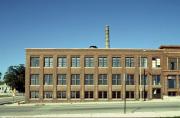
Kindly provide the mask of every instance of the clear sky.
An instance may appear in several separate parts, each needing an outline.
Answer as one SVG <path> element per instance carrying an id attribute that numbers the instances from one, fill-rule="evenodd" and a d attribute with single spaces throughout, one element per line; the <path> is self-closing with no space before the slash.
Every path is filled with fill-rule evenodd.
<path id="1" fill-rule="evenodd" d="M 111 48 L 157 48 L 163 44 L 171 44 L 180 45 L 180 0 L 0 0 L 0 52 L 1 56 L 0 61 L 0 72 L 4 73 L 10 65 L 25 64 L 25 48 L 86 48 L 92 45 L 96 45 L 100 48 L 104 48 L 104 28 L 106 24 L 110 26 L 110 32 Z"/>

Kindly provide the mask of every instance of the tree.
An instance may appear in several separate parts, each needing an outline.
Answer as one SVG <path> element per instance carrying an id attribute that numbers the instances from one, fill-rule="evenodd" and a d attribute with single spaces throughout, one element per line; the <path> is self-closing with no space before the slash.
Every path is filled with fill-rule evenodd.
<path id="1" fill-rule="evenodd" d="M 8 67 L 8 69 L 4 76 L 4 82 L 13 89 L 14 89 L 14 88 L 20 92 L 24 92 L 25 90 L 25 68 L 23 64 L 21 64 L 17 66 L 12 66 Z"/>
<path id="2" fill-rule="evenodd" d="M 0 71 L 0 81 L 1 79 L 2 73 Z"/>

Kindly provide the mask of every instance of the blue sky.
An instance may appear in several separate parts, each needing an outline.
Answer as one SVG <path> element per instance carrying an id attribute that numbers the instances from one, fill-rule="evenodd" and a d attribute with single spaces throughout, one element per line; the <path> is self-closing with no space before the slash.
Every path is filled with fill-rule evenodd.
<path id="1" fill-rule="evenodd" d="M 4 73 L 10 65 L 25 64 L 25 48 L 86 48 L 90 45 L 96 45 L 100 48 L 104 48 L 104 28 L 106 24 L 110 25 L 110 32 L 111 48 L 157 48 L 161 45 L 175 44 L 176 45 L 180 44 L 180 0 L 0 0 L 0 52 L 1 56 L 0 61 L 0 72 Z"/>

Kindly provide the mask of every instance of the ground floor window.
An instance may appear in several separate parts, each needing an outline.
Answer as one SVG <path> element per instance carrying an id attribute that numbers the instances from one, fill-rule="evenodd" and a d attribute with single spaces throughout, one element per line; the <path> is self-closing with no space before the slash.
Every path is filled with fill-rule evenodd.
<path id="1" fill-rule="evenodd" d="M 85 91 L 85 98 L 93 98 L 93 91 Z"/>
<path id="2" fill-rule="evenodd" d="M 168 96 L 176 96 L 176 92 L 168 92 Z"/>
<path id="3" fill-rule="evenodd" d="M 98 98 L 107 98 L 107 91 L 99 91 L 98 94 Z"/>
<path id="4" fill-rule="evenodd" d="M 126 91 L 126 98 L 134 98 L 134 91 Z"/>
<path id="5" fill-rule="evenodd" d="M 152 98 L 161 98 L 161 89 L 157 88 L 153 88 L 152 93 Z"/>
<path id="6" fill-rule="evenodd" d="M 116 98 L 117 100 L 117 98 L 121 98 L 121 92 L 119 91 L 112 91 L 112 98 Z"/>
<path id="7" fill-rule="evenodd" d="M 57 94 L 57 98 L 62 98 L 60 99 L 65 98 L 66 98 L 66 91 L 58 91 Z"/>
<path id="8" fill-rule="evenodd" d="M 30 98 L 39 98 L 39 91 L 31 91 L 30 94 Z"/>
<path id="9" fill-rule="evenodd" d="M 45 91 L 44 94 L 44 98 L 52 98 L 52 93 L 54 92 L 50 91 Z"/>
<path id="10" fill-rule="evenodd" d="M 71 98 L 75 99 L 80 98 L 80 91 L 71 91 Z"/>

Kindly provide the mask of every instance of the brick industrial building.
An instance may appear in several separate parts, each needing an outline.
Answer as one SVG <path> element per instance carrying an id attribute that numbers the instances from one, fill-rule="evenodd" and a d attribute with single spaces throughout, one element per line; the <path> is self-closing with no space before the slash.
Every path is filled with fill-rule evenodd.
<path id="1" fill-rule="evenodd" d="M 109 37 L 109 27 L 106 27 L 106 48 L 95 48 L 71 49 L 60 49 L 56 48 L 48 49 L 44 48 L 40 49 L 34 49 L 30 48 L 26 49 L 26 73 L 25 86 L 26 102 L 55 102 L 78 101 L 88 101 L 111 100 L 121 100 L 126 97 L 128 99 L 138 100 L 142 98 L 150 99 L 163 98 L 163 96 L 180 96 L 180 46 L 162 46 L 158 49 L 118 49 L 110 48 Z"/>

